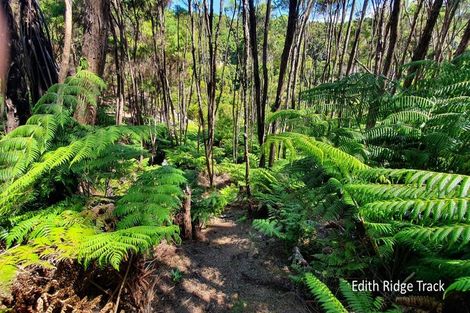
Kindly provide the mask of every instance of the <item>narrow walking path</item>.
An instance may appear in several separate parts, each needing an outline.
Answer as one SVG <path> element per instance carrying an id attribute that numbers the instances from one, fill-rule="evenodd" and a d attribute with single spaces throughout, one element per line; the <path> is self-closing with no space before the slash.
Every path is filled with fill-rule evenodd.
<path id="1" fill-rule="evenodd" d="M 157 260 L 160 264 L 159 275 L 159 280 L 156 286 L 158 299 L 156 303 L 155 312 L 176 313 L 188 313 L 211 312 L 304 313 L 309 312 L 306 306 L 301 299 L 294 291 L 288 277 L 289 271 L 287 266 L 288 258 L 283 251 L 278 242 L 267 240 L 250 228 L 250 223 L 239 221 L 243 216 L 242 211 L 230 210 L 219 218 L 214 218 L 203 231 L 204 240 L 200 241 L 186 242 L 177 247 L 168 245 L 160 246 L 158 250 Z M 177 283 L 173 281 L 176 269 L 182 273 L 181 279 Z"/>

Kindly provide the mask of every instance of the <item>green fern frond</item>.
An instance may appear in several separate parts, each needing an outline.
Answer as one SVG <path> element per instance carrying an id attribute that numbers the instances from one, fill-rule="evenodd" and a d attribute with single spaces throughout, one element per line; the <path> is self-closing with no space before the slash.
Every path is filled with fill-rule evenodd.
<path id="1" fill-rule="evenodd" d="M 465 292 L 470 291 L 470 277 L 468 276 L 466 277 L 462 277 L 457 280 L 449 286 L 446 290 L 444 294 L 444 297 L 446 297 L 449 293 L 457 291 L 460 292 Z"/>
<path id="2" fill-rule="evenodd" d="M 143 173 L 125 195 L 118 201 L 114 214 L 122 219 L 117 225 L 118 229 L 123 229 L 138 225 L 148 225 L 161 226 L 164 222 L 169 221 L 171 212 L 175 210 L 181 206 L 180 198 L 183 194 L 180 185 L 186 182 L 186 178 L 183 176 L 183 172 L 170 166 L 165 166 L 149 170 Z"/>
<path id="3" fill-rule="evenodd" d="M 254 219 L 252 223 L 253 228 L 270 237 L 283 238 L 284 238 L 284 236 L 281 232 L 281 228 L 277 223 L 276 221 L 264 219 Z"/>
<path id="4" fill-rule="evenodd" d="M 420 261 L 426 268 L 430 268 L 434 273 L 441 273 L 445 277 L 453 278 L 457 278 L 468 275 L 470 272 L 470 259 L 448 259 L 437 257 L 423 257 Z"/>
<path id="5" fill-rule="evenodd" d="M 430 117 L 428 113 L 422 111 L 414 110 L 404 110 L 390 115 L 385 119 L 382 122 L 383 124 L 390 125 L 401 123 L 416 125 L 421 125 L 427 121 L 428 121 Z"/>
<path id="6" fill-rule="evenodd" d="M 347 313 L 347 311 L 341 303 L 331 292 L 326 285 L 317 278 L 311 273 L 305 274 L 305 279 L 306 283 L 315 299 L 319 302 L 326 313 Z"/>
<path id="7" fill-rule="evenodd" d="M 372 169 L 362 170 L 357 172 L 358 176 L 369 181 L 386 181 L 396 183 L 402 183 L 416 186 L 417 187 L 425 187 L 428 191 L 433 190 L 437 195 L 444 196 L 450 194 L 463 198 L 469 196 L 470 184 L 470 176 L 437 172 L 420 170 L 402 169 L 389 169 L 376 168 Z"/>
<path id="8" fill-rule="evenodd" d="M 430 110 L 435 107 L 435 103 L 432 99 L 416 96 L 398 96 L 391 101 L 390 105 L 393 111 L 398 112 L 396 111 L 401 111 L 409 109 L 419 108 L 422 110 Z"/>
<path id="9" fill-rule="evenodd" d="M 353 312 L 375 312 L 379 310 L 381 305 L 380 301 L 375 302 L 371 294 L 367 292 L 355 292 L 347 281 L 343 279 L 340 279 L 340 289 L 342 293 L 346 299 L 348 304 Z"/>
<path id="10" fill-rule="evenodd" d="M 99 157 L 105 149 L 123 137 L 132 138 L 140 137 L 142 139 L 148 138 L 149 134 L 149 128 L 144 126 L 113 126 L 106 128 L 97 130 L 97 131 L 86 136 L 82 139 L 78 140 L 67 146 L 61 147 L 45 154 L 40 162 L 34 163 L 26 174 L 20 177 L 7 186 L 0 194 L 0 214 L 4 214 L 14 209 L 17 203 L 21 203 L 24 192 L 46 173 L 58 167 L 68 165 L 70 166 L 83 161 Z"/>
<path id="11" fill-rule="evenodd" d="M 100 266 L 110 265 L 118 271 L 122 261 L 127 260 L 131 253 L 144 253 L 151 247 L 157 244 L 164 239 L 170 241 L 178 241 L 179 227 L 174 225 L 172 226 L 162 226 L 158 227 L 152 226 L 140 226 L 119 230 L 114 232 L 102 233 L 85 239 L 79 248 L 79 252 L 78 259 L 87 267 L 91 262 L 96 260 Z"/>
<path id="12" fill-rule="evenodd" d="M 373 221 L 384 221 L 388 219 L 397 220 L 403 220 L 412 221 L 419 224 L 432 224 L 438 222 L 465 222 L 470 221 L 470 211 L 468 205 L 470 198 L 445 198 L 443 199 L 417 199 L 399 200 L 377 201 L 366 204 L 360 208 L 360 215 Z"/>
<path id="13" fill-rule="evenodd" d="M 411 227 L 399 232 L 395 237 L 399 241 L 405 244 L 414 245 L 416 240 L 424 244 L 436 244 L 443 245 L 447 248 L 458 249 L 467 245 L 470 241 L 470 225 L 466 224 L 455 224 L 448 226 L 426 227 Z"/>
<path id="14" fill-rule="evenodd" d="M 323 164 L 327 162 L 334 164 L 334 166 L 347 171 L 352 171 L 366 169 L 369 167 L 356 158 L 348 154 L 341 150 L 336 148 L 329 144 L 315 140 L 314 138 L 304 135 L 296 133 L 290 133 L 286 132 L 278 135 L 272 135 L 267 138 L 265 145 L 268 147 L 270 143 L 281 142 L 286 145 L 287 148 L 292 150 L 299 149 L 308 155 L 316 159 L 319 164 Z"/>

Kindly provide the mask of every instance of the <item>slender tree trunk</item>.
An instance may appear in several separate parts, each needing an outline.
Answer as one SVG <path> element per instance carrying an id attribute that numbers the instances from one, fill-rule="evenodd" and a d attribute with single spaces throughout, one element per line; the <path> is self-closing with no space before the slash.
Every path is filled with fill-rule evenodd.
<path id="1" fill-rule="evenodd" d="M 348 63 L 346 71 L 346 75 L 349 75 L 351 71 L 356 56 L 356 52 L 359 41 L 361 31 L 364 18 L 366 13 L 369 0 L 364 0 L 361 15 L 356 31 L 355 36 Z"/>
<path id="2" fill-rule="evenodd" d="M 298 0 L 289 0 L 289 11 L 286 34 L 285 39 L 283 51 L 281 56 L 281 60 L 279 70 L 279 75 L 276 96 L 273 106 L 271 107 L 271 111 L 275 112 L 279 110 L 281 103 L 281 99 L 284 86 L 285 77 L 290 51 L 294 37 L 298 18 Z M 271 145 L 270 150 L 269 165 L 272 166 L 274 161 L 275 154 L 275 150 L 274 145 Z M 276 130 L 276 122 L 273 122 L 271 126 L 271 133 L 274 134 Z"/>
<path id="3" fill-rule="evenodd" d="M 444 21 L 442 27 L 440 34 L 439 32 L 438 41 L 436 47 L 435 56 L 435 60 L 439 62 L 442 60 L 442 54 L 444 46 L 444 43 L 446 38 L 452 21 L 459 5 L 460 0 L 454 0 L 452 1 L 448 1 L 447 3 L 447 7 L 446 12 L 444 17 Z"/>
<path id="4" fill-rule="evenodd" d="M 459 56 L 464 53 L 469 43 L 470 39 L 470 21 L 469 19 L 466 26 L 460 42 L 453 56 L 455 57 Z"/>
<path id="5" fill-rule="evenodd" d="M 330 65 L 331 53 L 333 38 L 333 30 L 334 20 L 332 12 L 332 8 L 333 4 L 328 4 L 327 2 L 328 14 L 327 29 L 326 36 L 325 41 L 326 39 L 326 59 L 325 64 L 322 71 L 321 80 L 322 82 L 326 82 L 327 78 L 327 71 Z"/>
<path id="6" fill-rule="evenodd" d="M 65 82 L 64 81 L 67 76 L 69 69 L 69 65 L 70 55 L 72 40 L 72 0 L 65 0 L 65 20 L 64 27 L 65 31 L 64 36 L 64 43 L 62 57 L 61 66 L 59 76 L 59 83 Z"/>
<path id="7" fill-rule="evenodd" d="M 340 55 L 339 66 L 337 75 L 339 79 L 342 78 L 343 73 L 343 65 L 344 57 L 346 53 L 346 51 L 349 45 L 350 36 L 353 20 L 354 13 L 356 0 L 352 0 L 351 10 L 350 12 L 348 24 L 345 38 L 341 54 Z M 344 1 L 349 1 L 347 0 L 346 0 Z"/>
<path id="8" fill-rule="evenodd" d="M 190 187 L 186 186 L 184 193 L 183 215 L 184 234 L 184 238 L 188 239 L 192 239 L 192 229 L 191 208 L 191 196 L 192 192 Z"/>
<path id="9" fill-rule="evenodd" d="M 261 82 L 259 70 L 258 51 L 257 37 L 256 14 L 256 9 L 254 4 L 254 0 L 243 0 L 244 5 L 243 9 L 248 11 L 249 21 L 249 34 L 253 73 L 254 101 L 256 111 L 257 125 L 257 129 L 258 141 L 261 146 L 264 142 L 264 117 L 263 113 L 264 111 L 261 105 Z M 265 24 L 267 23 L 269 26 L 269 16 L 265 16 Z M 267 34 L 268 30 L 265 28 L 265 36 L 267 41 Z M 270 3 L 268 9 L 266 10 L 270 9 Z"/>
<path id="10" fill-rule="evenodd" d="M 271 0 L 268 0 L 266 6 L 266 10 L 264 28 L 263 48 L 262 55 L 263 84 L 262 95 L 260 106 L 261 117 L 258 121 L 258 141 L 261 137 L 262 141 L 260 145 L 264 144 L 265 138 L 265 112 L 267 103 L 268 95 L 269 78 L 267 65 L 268 61 L 268 41 L 269 27 L 271 11 Z M 265 153 L 261 154 L 259 167 L 265 167 Z M 262 130 L 262 134 L 260 134 L 260 127 Z"/>
<path id="11" fill-rule="evenodd" d="M 110 27 L 113 38 L 113 44 L 116 73 L 117 86 L 116 90 L 117 94 L 116 104 L 115 121 L 116 125 L 121 125 L 124 117 L 125 95 L 125 69 L 124 69 L 126 57 L 125 42 L 125 25 L 122 19 L 122 12 L 120 4 L 115 1 L 111 2 L 110 17 Z"/>
<path id="12" fill-rule="evenodd" d="M 426 23 L 416 49 L 414 51 L 411 61 L 423 60 L 426 56 L 428 49 L 432 36 L 433 30 L 438 18 L 440 10 L 443 4 L 443 0 L 435 0 L 433 4 Z M 404 83 L 404 87 L 406 88 L 410 87 L 418 70 L 418 66 L 414 65 L 409 67 L 408 76 Z"/>
<path id="13" fill-rule="evenodd" d="M 339 57 L 342 34 L 344 26 L 344 22 L 346 14 L 346 12 L 347 0 L 342 0 L 341 19 L 338 33 L 336 41 L 335 57 L 334 58 L 332 72 L 333 70 L 333 77 L 335 71 L 337 62 Z"/>
<path id="14" fill-rule="evenodd" d="M 393 4 L 389 22 L 390 26 L 390 38 L 382 72 L 383 76 L 388 76 L 389 71 L 391 66 L 394 53 L 396 45 L 398 34 L 398 29 L 400 13 L 401 1 L 399 0 L 392 0 Z"/>
<path id="15" fill-rule="evenodd" d="M 286 107 L 289 107 L 289 101 L 291 109 L 295 109 L 295 102 L 296 98 L 295 95 L 295 91 L 297 83 L 297 79 L 299 66 L 299 61 L 301 53 L 301 47 L 304 40 L 305 28 L 307 24 L 310 14 L 316 0 L 309 0 L 306 7 L 301 19 L 300 20 L 296 38 L 293 46 L 291 49 L 291 67 L 289 80 L 288 87 L 288 96 L 286 100 Z"/>
<path id="16" fill-rule="evenodd" d="M 405 61 L 409 46 L 414 35 L 416 27 L 420 12 L 424 2 L 424 0 L 419 0 L 417 6 L 410 28 L 410 32 L 405 44 L 400 62 L 398 63 L 399 68 L 397 71 L 396 79 L 399 80 L 402 74 L 402 70 L 401 68 L 403 65 Z"/>
<path id="17" fill-rule="evenodd" d="M 383 54 L 385 41 L 384 30 L 384 22 L 385 8 L 387 5 L 387 0 L 385 0 L 382 5 L 382 7 L 380 11 L 380 17 L 378 23 L 377 34 L 377 42 L 375 50 L 374 67 L 374 74 L 378 76 L 380 69 L 380 62 L 382 54 Z"/>
<path id="18" fill-rule="evenodd" d="M 250 40 L 250 35 L 248 21 L 249 17 L 245 8 L 242 12 L 243 24 L 244 44 L 242 65 L 241 78 L 242 98 L 244 114 L 244 131 L 243 135 L 244 139 L 244 151 L 245 173 L 245 178 L 246 190 L 247 196 L 251 196 L 250 179 L 249 143 L 248 133 L 249 135 L 249 116 L 248 93 L 248 74 L 249 62 Z M 241 61 L 241 58 L 238 59 Z"/>

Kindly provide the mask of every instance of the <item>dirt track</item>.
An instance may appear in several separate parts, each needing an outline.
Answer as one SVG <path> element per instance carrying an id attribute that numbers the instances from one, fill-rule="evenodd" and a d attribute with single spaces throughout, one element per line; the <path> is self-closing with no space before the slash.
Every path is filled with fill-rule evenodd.
<path id="1" fill-rule="evenodd" d="M 221 217 L 213 219 L 203 231 L 204 241 L 187 242 L 177 247 L 162 244 L 158 249 L 157 261 L 161 264 L 159 271 L 159 279 L 156 290 L 158 297 L 154 312 L 175 313 L 223 312 L 296 313 L 305 313 L 309 311 L 301 299 L 294 291 L 288 277 L 289 273 L 287 265 L 288 257 L 283 253 L 279 242 L 268 241 L 251 229 L 249 222 L 237 222 L 243 214 L 239 211 L 230 211 Z M 172 281 L 171 269 L 177 269 L 182 272 L 182 278 L 176 283 Z"/>

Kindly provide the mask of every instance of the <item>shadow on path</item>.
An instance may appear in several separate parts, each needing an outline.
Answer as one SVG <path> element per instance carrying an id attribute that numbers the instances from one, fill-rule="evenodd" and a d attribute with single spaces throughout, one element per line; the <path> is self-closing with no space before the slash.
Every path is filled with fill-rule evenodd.
<path id="1" fill-rule="evenodd" d="M 170 313 L 230 312 L 269 313 L 305 313 L 310 312 L 293 290 L 288 277 L 289 271 L 286 264 L 288 257 L 283 253 L 279 243 L 264 240 L 262 236 L 251 230 L 249 223 L 236 221 L 243 215 L 241 211 L 231 210 L 219 218 L 214 218 L 203 231 L 204 241 L 188 241 L 177 247 L 163 244 L 158 247 L 156 257 L 159 264 L 159 279 L 156 292 L 158 297 L 156 304 L 155 312 Z M 172 280 L 171 269 L 177 269 L 182 272 L 182 279 L 175 284 Z"/>

